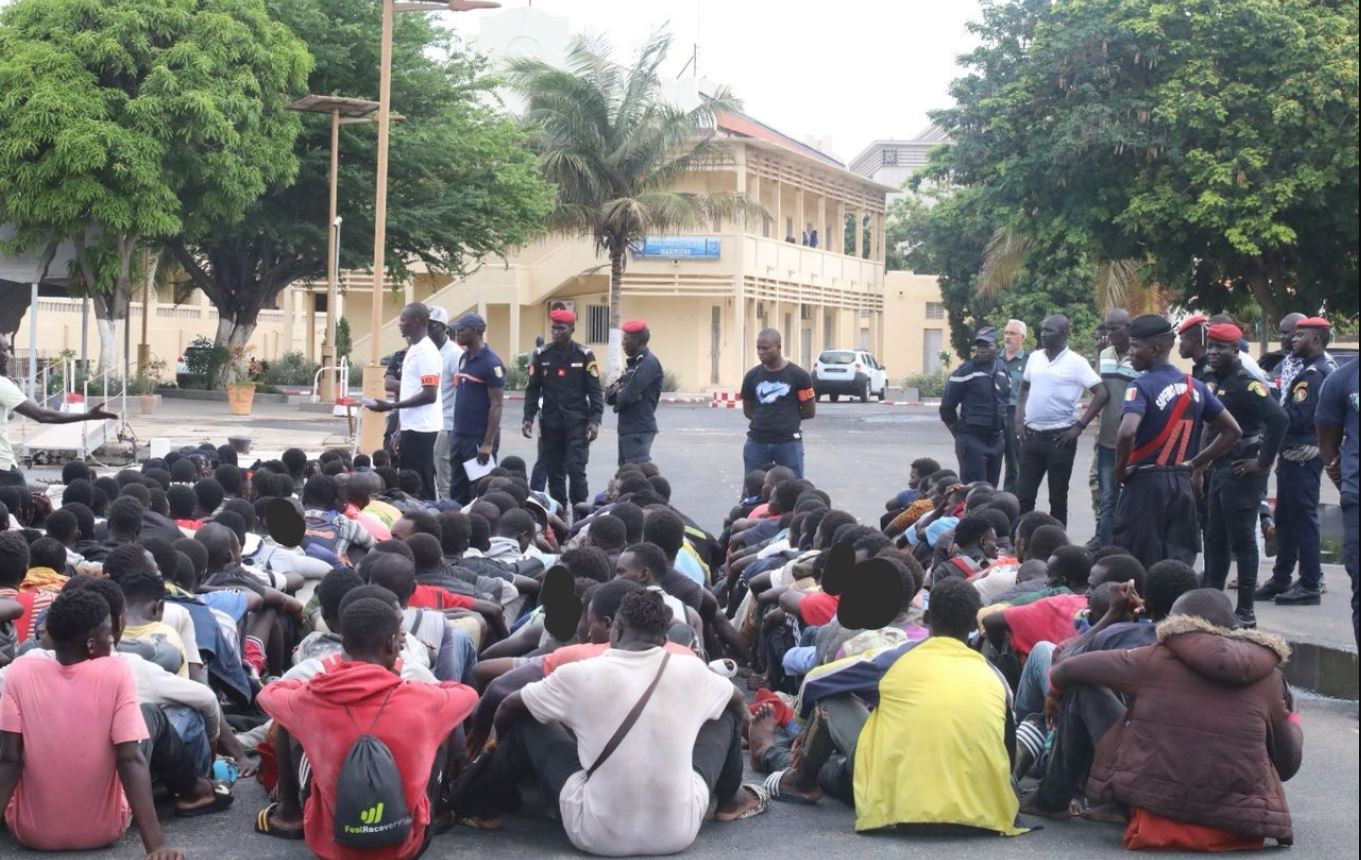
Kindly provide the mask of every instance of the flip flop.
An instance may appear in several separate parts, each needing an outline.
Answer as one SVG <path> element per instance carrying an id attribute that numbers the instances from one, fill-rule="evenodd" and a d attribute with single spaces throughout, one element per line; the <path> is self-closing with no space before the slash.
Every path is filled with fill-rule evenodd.
<path id="1" fill-rule="evenodd" d="M 229 788 L 223 785 L 214 784 L 214 795 L 211 803 L 186 809 L 176 807 L 176 816 L 183 818 L 192 818 L 216 813 L 228 809 L 235 800 Z"/>
<path id="2" fill-rule="evenodd" d="M 278 827 L 270 822 L 270 817 L 278 805 L 275 801 L 257 813 L 254 829 L 259 834 L 285 840 L 296 841 L 304 839 L 304 831 L 300 828 L 295 830 Z"/>
<path id="3" fill-rule="evenodd" d="M 773 772 L 764 780 L 762 786 L 769 799 L 777 800 L 798 805 L 816 805 L 816 801 L 797 794 L 783 794 L 780 787 L 781 779 L 788 769 L 781 769 Z"/>
<path id="4" fill-rule="evenodd" d="M 770 794 L 762 785 L 751 783 L 745 783 L 740 787 L 749 791 L 757 798 L 758 802 L 756 806 L 748 808 L 735 818 L 727 819 L 721 821 L 728 822 L 746 820 L 761 815 L 770 809 Z"/>

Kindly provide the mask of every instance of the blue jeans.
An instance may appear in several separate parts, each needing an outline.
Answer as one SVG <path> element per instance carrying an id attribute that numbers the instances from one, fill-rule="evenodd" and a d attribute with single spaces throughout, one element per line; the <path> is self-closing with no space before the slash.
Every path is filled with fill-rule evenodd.
<path id="1" fill-rule="evenodd" d="M 1014 701 L 1015 716 L 1018 723 L 1030 715 L 1043 713 L 1045 700 L 1049 692 L 1049 674 L 1055 648 L 1053 643 L 1042 641 L 1035 644 L 1024 665 Z"/>
<path id="2" fill-rule="evenodd" d="M 1114 448 L 1108 448 L 1098 445 L 1096 449 L 1096 455 L 1099 495 L 1099 507 L 1096 528 L 1097 545 L 1102 546 L 1110 545 L 1115 514 L 1121 494 L 1121 486 L 1115 477 L 1116 452 Z"/>
<path id="3" fill-rule="evenodd" d="M 758 442 L 749 438 L 745 442 L 743 451 L 744 467 L 744 474 L 764 467 L 771 462 L 792 469 L 798 478 L 802 478 L 804 470 L 804 447 L 801 439 L 777 443 Z"/>

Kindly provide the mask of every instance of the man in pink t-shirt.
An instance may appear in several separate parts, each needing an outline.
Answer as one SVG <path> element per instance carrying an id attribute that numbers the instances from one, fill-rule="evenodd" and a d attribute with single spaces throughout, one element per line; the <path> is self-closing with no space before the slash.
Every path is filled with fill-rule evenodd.
<path id="1" fill-rule="evenodd" d="M 108 604 L 97 592 L 84 589 L 62 591 L 48 611 L 46 629 L 54 644 L 56 660 L 31 657 L 17 660 L 6 670 L 4 690 L 0 700 L 0 802 L 9 832 L 25 847 L 42 850 L 86 850 L 103 848 L 118 840 L 135 817 L 149 860 L 182 860 L 181 852 L 165 848 L 152 797 L 150 771 L 138 743 L 148 737 L 133 677 L 123 661 L 110 657 L 115 641 Z"/>

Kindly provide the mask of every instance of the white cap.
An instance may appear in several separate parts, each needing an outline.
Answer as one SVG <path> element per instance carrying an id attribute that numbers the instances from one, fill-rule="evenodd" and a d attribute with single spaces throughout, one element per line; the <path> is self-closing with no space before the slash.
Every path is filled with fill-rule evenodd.
<path id="1" fill-rule="evenodd" d="M 428 307 L 429 319 L 432 322 L 437 322 L 447 326 L 449 322 L 449 316 L 447 311 L 442 307 L 432 305 Z"/>

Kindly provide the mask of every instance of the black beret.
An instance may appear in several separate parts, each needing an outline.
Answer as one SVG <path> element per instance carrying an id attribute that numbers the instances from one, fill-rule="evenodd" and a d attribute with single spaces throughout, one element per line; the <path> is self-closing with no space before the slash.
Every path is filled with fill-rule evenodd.
<path id="1" fill-rule="evenodd" d="M 1153 314 L 1145 314 L 1137 317 L 1130 323 L 1129 334 L 1131 338 L 1144 339 L 1173 334 L 1173 329 L 1169 320 L 1162 316 Z"/>

